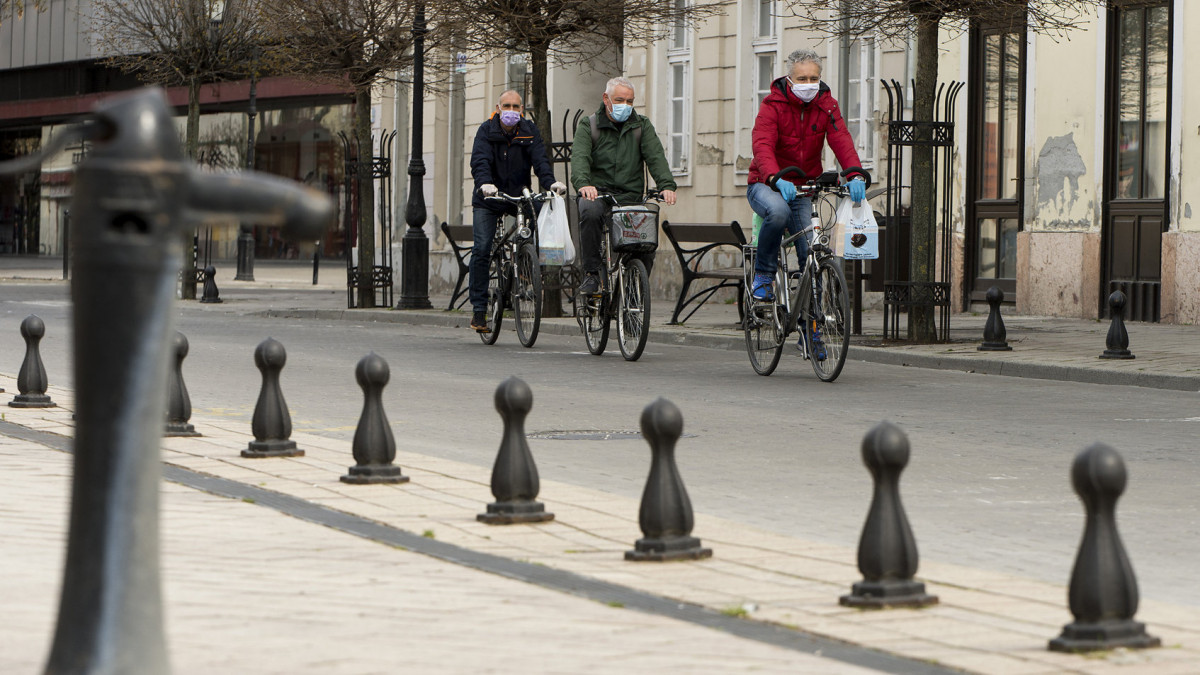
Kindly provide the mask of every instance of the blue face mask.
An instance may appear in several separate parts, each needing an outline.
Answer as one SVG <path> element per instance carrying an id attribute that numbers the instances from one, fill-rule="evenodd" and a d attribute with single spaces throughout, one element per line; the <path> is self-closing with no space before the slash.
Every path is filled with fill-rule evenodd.
<path id="1" fill-rule="evenodd" d="M 632 105 L 628 104 L 622 104 L 614 103 L 612 107 L 611 115 L 615 122 L 624 122 L 630 117 L 632 110 Z"/>
<path id="2" fill-rule="evenodd" d="M 509 127 L 515 126 L 521 118 L 521 112 L 509 110 L 500 111 L 500 121 L 504 126 Z"/>

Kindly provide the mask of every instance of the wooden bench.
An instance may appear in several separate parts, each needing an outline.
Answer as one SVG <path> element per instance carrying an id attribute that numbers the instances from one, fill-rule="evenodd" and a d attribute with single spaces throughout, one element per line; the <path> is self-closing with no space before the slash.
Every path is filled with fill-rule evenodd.
<path id="1" fill-rule="evenodd" d="M 469 259 L 472 251 L 474 238 L 472 225 L 453 225 L 443 222 L 440 227 L 451 246 L 458 265 L 458 273 L 454 291 L 446 311 L 459 309 L 469 301 L 469 289 L 464 286 L 469 278 Z M 465 245 L 459 244 L 466 241 Z"/>
<path id="2" fill-rule="evenodd" d="M 743 230 L 737 221 L 725 224 L 711 223 L 672 223 L 664 220 L 662 227 L 677 256 L 683 276 L 683 282 L 670 324 L 685 323 L 717 290 L 728 287 L 737 288 L 737 301 L 740 318 L 743 312 L 744 278 L 742 266 L 711 269 L 700 269 L 709 252 L 724 246 L 732 247 L 741 256 L 742 246 L 747 243 Z M 688 296 L 693 282 L 698 279 L 717 280 L 716 284 L 708 286 Z M 698 303 L 680 320 L 680 313 L 694 302 Z M 694 247 L 686 247 L 682 244 L 702 244 Z"/>

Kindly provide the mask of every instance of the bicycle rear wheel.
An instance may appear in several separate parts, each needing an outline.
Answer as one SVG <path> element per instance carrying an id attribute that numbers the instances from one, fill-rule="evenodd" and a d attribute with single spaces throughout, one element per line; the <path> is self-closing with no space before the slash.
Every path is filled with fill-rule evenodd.
<path id="1" fill-rule="evenodd" d="M 584 336 L 589 353 L 599 356 L 604 352 L 609 334 L 609 318 L 604 308 L 607 306 L 609 295 L 587 296 L 576 292 L 572 299 L 574 314 Z"/>
<path id="2" fill-rule="evenodd" d="M 748 303 L 743 320 L 746 350 L 752 367 L 758 375 L 768 376 L 773 373 L 780 359 L 784 342 L 784 335 L 781 329 L 783 314 L 781 307 L 776 303 Z"/>
<path id="3" fill-rule="evenodd" d="M 504 270 L 506 262 L 502 254 L 494 251 L 489 263 L 488 274 L 487 299 L 485 314 L 488 332 L 478 334 L 485 345 L 492 345 L 497 341 L 505 307 L 505 300 L 507 293 Z"/>
<path id="4" fill-rule="evenodd" d="M 532 347 L 536 340 L 540 325 L 542 305 L 542 281 L 537 252 L 532 244 L 525 244 L 518 252 L 512 284 L 512 292 L 514 315 L 519 341 L 525 347 Z"/>
<path id="5" fill-rule="evenodd" d="M 821 381 L 832 382 L 838 377 L 844 365 L 849 345 L 848 321 L 849 317 L 849 301 L 840 258 L 832 257 L 821 261 L 816 274 L 816 297 L 810 300 L 810 310 L 805 318 L 804 334 L 810 360 L 815 373 Z M 810 288 L 801 291 L 811 293 Z"/>
<path id="6" fill-rule="evenodd" d="M 643 262 L 632 258 L 622 271 L 622 277 L 619 288 L 621 289 L 617 320 L 619 348 L 626 361 L 635 361 L 642 355 L 648 336 L 651 301 L 649 292 L 648 275 Z"/>

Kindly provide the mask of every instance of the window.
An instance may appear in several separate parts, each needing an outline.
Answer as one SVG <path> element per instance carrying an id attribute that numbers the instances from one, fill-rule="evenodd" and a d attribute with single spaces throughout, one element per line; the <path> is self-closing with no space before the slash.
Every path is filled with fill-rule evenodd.
<path id="1" fill-rule="evenodd" d="M 688 78 L 690 64 L 686 60 L 670 63 L 670 75 L 668 108 L 669 112 L 668 143 L 668 159 L 673 173 L 687 174 L 688 170 L 689 128 L 689 120 L 690 84 Z"/>
<path id="2" fill-rule="evenodd" d="M 686 21 L 681 18 L 677 18 L 671 28 L 670 49 L 674 50 L 681 49 L 687 49 L 690 45 L 690 27 Z M 673 8 L 678 17 L 682 17 L 688 6 L 689 0 L 674 0 L 673 4 Z"/>
<path id="3" fill-rule="evenodd" d="M 768 95 L 771 85 L 775 78 L 776 66 L 776 54 L 773 50 L 769 52 L 764 52 L 756 53 L 756 71 L 755 84 L 756 105 L 761 105 L 763 99 Z"/>
<path id="4" fill-rule="evenodd" d="M 1167 82 L 1170 41 L 1168 6 L 1126 8 L 1120 14 L 1117 43 L 1117 141 L 1113 193 L 1116 199 L 1161 199 L 1165 196 L 1167 160 Z"/>
<path id="5" fill-rule="evenodd" d="M 757 25 L 756 34 L 757 37 L 776 37 L 777 10 L 776 5 L 778 0 L 757 0 L 757 14 L 756 21 Z"/>
<path id="6" fill-rule="evenodd" d="M 874 115 L 876 90 L 875 59 L 875 39 L 868 35 L 845 40 L 845 70 L 842 80 L 840 101 L 849 132 L 854 139 L 859 158 L 866 167 L 873 165 L 875 156 L 876 134 Z"/>

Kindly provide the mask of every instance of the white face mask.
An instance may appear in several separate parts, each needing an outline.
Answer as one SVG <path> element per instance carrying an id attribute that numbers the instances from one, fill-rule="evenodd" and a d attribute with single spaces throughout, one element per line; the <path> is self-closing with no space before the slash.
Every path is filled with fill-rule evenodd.
<path id="1" fill-rule="evenodd" d="M 820 87 L 819 83 L 793 83 L 791 86 L 792 93 L 806 103 L 812 101 L 817 95 Z"/>

